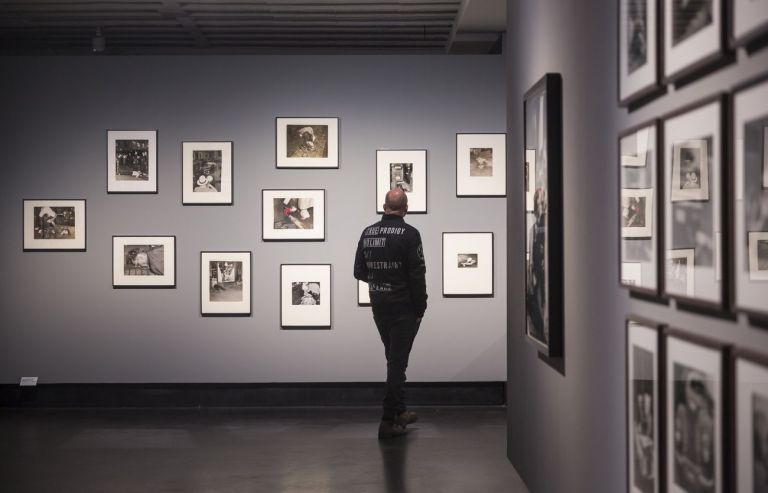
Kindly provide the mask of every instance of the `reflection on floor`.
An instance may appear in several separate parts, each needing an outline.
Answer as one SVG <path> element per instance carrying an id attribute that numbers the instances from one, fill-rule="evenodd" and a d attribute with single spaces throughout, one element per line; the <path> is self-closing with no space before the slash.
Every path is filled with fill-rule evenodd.
<path id="1" fill-rule="evenodd" d="M 504 408 L 415 408 L 421 417 L 407 437 L 389 441 L 377 441 L 378 409 L 369 408 L 212 409 L 72 410 L 0 409 L 0 482 L 3 491 L 18 493 L 38 492 L 176 492 L 217 493 L 262 492 L 266 493 L 383 492 L 528 492 L 505 456 L 506 433 Z"/>

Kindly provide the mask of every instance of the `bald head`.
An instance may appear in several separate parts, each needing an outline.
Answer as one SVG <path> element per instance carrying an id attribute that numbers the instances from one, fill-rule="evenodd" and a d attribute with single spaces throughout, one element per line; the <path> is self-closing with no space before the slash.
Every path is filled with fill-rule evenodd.
<path id="1" fill-rule="evenodd" d="M 408 199 L 406 194 L 401 188 L 393 188 L 386 194 L 384 206 L 385 214 L 392 214 L 404 216 L 407 212 L 408 208 Z"/>

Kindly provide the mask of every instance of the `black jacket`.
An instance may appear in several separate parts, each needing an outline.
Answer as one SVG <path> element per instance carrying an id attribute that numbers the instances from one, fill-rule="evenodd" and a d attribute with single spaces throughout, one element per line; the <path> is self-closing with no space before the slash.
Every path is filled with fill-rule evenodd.
<path id="1" fill-rule="evenodd" d="M 426 270 L 421 239 L 418 230 L 405 222 L 403 218 L 397 215 L 384 215 L 382 220 L 364 229 L 358 244 L 354 268 L 355 279 L 368 282 L 372 308 L 402 313 L 413 312 L 418 318 L 423 316 L 427 306 L 425 275 Z"/>

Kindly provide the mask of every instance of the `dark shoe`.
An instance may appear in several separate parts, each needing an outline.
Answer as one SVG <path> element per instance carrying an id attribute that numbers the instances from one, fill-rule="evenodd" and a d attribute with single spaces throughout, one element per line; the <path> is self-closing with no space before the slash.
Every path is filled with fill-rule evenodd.
<path id="1" fill-rule="evenodd" d="M 385 421 L 381 421 L 378 432 L 378 439 L 387 439 L 405 435 L 407 431 L 404 425 L 399 424 Z"/>
<path id="2" fill-rule="evenodd" d="M 415 412 L 411 411 L 404 411 L 397 416 L 396 421 L 399 425 L 406 426 L 413 423 L 418 422 L 418 416 Z"/>

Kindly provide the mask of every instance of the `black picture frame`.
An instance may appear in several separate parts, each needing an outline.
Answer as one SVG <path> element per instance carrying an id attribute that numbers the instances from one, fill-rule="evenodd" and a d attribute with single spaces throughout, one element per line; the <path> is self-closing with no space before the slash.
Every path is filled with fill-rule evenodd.
<path id="1" fill-rule="evenodd" d="M 506 178 L 507 174 L 507 159 L 501 160 L 501 166 L 505 167 L 504 180 L 502 180 L 503 189 L 503 193 L 497 194 L 465 194 L 459 193 L 459 153 L 457 151 L 455 158 L 456 198 L 505 198 L 507 195 L 507 182 Z M 504 136 L 504 155 L 506 159 L 506 140 L 507 134 L 502 132 L 456 132 L 456 152 L 458 149 L 458 144 L 459 136 Z"/>
<path id="2" fill-rule="evenodd" d="M 112 235 L 112 275 L 112 289 L 175 289 L 177 286 L 178 271 L 177 250 L 177 239 L 176 235 Z M 173 238 L 173 259 L 174 275 L 172 284 L 164 285 L 133 285 L 115 284 L 114 271 L 115 256 L 114 255 L 114 242 L 116 238 L 133 238 L 131 237 L 152 238 Z"/>
<path id="3" fill-rule="evenodd" d="M 280 293 L 280 326 L 282 330 L 331 330 L 333 323 L 333 302 L 332 298 L 333 282 L 333 269 L 332 264 L 310 263 L 282 263 L 280 266 L 280 277 L 279 281 Z M 285 325 L 283 317 L 283 269 L 287 266 L 327 266 L 329 271 L 329 281 L 330 285 L 328 291 L 331 295 L 329 310 L 328 325 Z"/>
<path id="4" fill-rule="evenodd" d="M 203 307 L 203 294 L 201 290 L 198 300 L 199 300 L 200 312 L 201 317 L 251 317 L 253 310 L 253 255 L 252 251 L 240 251 L 204 250 L 200 252 L 200 264 L 202 268 L 202 260 L 204 254 L 248 254 L 249 262 L 249 281 L 251 284 L 249 291 L 248 312 L 232 313 L 216 313 L 204 312 Z M 201 268 L 200 273 L 199 286 L 202 291 L 203 272 Z"/>
<path id="5" fill-rule="evenodd" d="M 277 116 L 274 118 L 275 124 L 275 169 L 317 170 L 318 169 L 341 169 L 341 117 L 321 116 L 315 116 L 311 117 L 301 116 Z M 336 142 L 337 154 L 337 162 L 335 166 L 279 166 L 280 159 L 279 150 L 281 147 L 278 141 L 279 137 L 278 127 L 280 119 L 307 119 L 305 120 L 321 119 L 336 120 L 337 136 Z"/>
<path id="6" fill-rule="evenodd" d="M 442 296 L 445 298 L 493 298 L 495 294 L 495 238 L 493 232 L 481 231 L 476 232 L 472 231 L 453 231 L 442 233 L 441 253 L 442 273 L 441 285 L 442 289 Z M 479 293 L 453 293 L 447 294 L 445 287 L 446 272 L 445 267 L 445 241 L 446 235 L 490 235 L 491 248 L 490 252 L 492 261 L 491 272 L 491 288 L 489 292 Z"/>
<path id="7" fill-rule="evenodd" d="M 563 154 L 562 143 L 562 79 L 559 73 L 547 73 L 525 93 L 523 103 L 523 128 L 527 130 L 527 117 L 529 101 L 543 93 L 545 94 L 546 109 L 545 114 L 541 115 L 546 122 L 546 139 L 547 159 L 545 171 L 546 175 L 546 191 L 547 211 L 544 229 L 548 254 L 547 261 L 542 261 L 541 271 L 546 282 L 547 296 L 546 310 L 548 314 L 549 328 L 547 341 L 530 334 L 532 295 L 530 287 L 529 272 L 532 268 L 534 252 L 531 252 L 530 259 L 526 259 L 525 283 L 526 287 L 526 313 L 525 336 L 540 352 L 549 357 L 562 357 L 563 353 L 563 190 L 562 163 Z M 528 149 L 526 131 L 524 129 L 523 148 L 521 158 L 525 160 L 525 150 Z M 528 238 L 527 221 L 524 222 L 523 238 Z M 541 173 L 539 163 L 536 164 L 537 174 Z"/>
<path id="8" fill-rule="evenodd" d="M 739 389 L 739 381 L 737 367 L 738 360 L 741 360 L 763 368 L 768 372 L 768 355 L 750 349 L 738 348 L 734 348 L 731 352 L 731 357 L 729 363 L 730 378 L 729 409 L 731 418 L 728 431 L 733 439 L 731 444 L 733 452 L 728 458 L 728 464 L 732 472 L 729 484 L 731 489 L 724 490 L 738 492 L 740 487 L 739 476 L 739 466 L 742 462 L 739 456 L 739 416 L 738 411 Z M 750 440 L 750 444 L 755 443 Z M 749 460 L 745 458 L 742 460 Z"/>
<path id="9" fill-rule="evenodd" d="M 655 73 L 652 82 L 644 86 L 640 89 L 623 97 L 621 67 L 622 61 L 621 42 L 617 42 L 617 100 L 619 105 L 624 107 L 638 105 L 646 99 L 651 98 L 655 95 L 663 93 L 666 89 L 663 83 L 662 78 L 664 67 L 664 41 L 663 18 L 663 5 L 662 0 L 648 0 L 655 5 L 656 14 L 653 18 L 653 27 L 650 22 L 648 27 L 649 37 L 653 36 L 655 40 L 655 52 L 656 62 L 653 69 Z M 620 0 L 617 9 L 617 39 L 621 40 L 624 35 L 622 27 L 622 9 L 626 4 L 628 0 Z"/>
<path id="10" fill-rule="evenodd" d="M 106 153 L 107 165 L 106 186 L 107 194 L 114 194 L 118 195 L 129 194 L 159 194 L 159 163 L 159 148 L 160 144 L 159 137 L 159 133 L 158 129 L 120 129 L 110 128 L 105 131 L 107 146 Z M 109 138 L 110 132 L 154 132 L 155 142 L 155 185 L 154 190 L 142 191 L 115 191 L 109 189 L 109 166 L 110 150 L 111 150 Z"/>
<path id="11" fill-rule="evenodd" d="M 74 199 L 66 198 L 58 198 L 52 199 L 48 198 L 42 199 L 26 199 L 22 199 L 22 219 L 21 223 L 22 233 L 22 251 L 26 253 L 31 252 L 86 252 L 88 243 L 87 228 L 88 215 L 87 212 L 87 199 L 81 198 Z M 45 200 L 58 201 L 81 201 L 83 204 L 83 209 L 85 212 L 85 220 L 83 224 L 84 232 L 84 237 L 83 248 L 27 248 L 25 245 L 25 222 L 24 218 L 26 202 L 41 201 Z"/>
<path id="12" fill-rule="evenodd" d="M 619 279 L 619 286 L 640 297 L 651 298 L 657 301 L 662 301 L 661 293 L 663 292 L 664 280 L 664 262 L 662 257 L 664 242 L 664 207 L 663 192 L 665 183 L 662 158 L 664 145 L 662 126 L 660 119 L 652 119 L 631 127 L 620 133 L 617 140 L 618 144 L 617 164 L 619 162 L 618 184 L 617 188 L 619 211 L 621 210 L 622 192 L 623 188 L 621 158 L 621 143 L 622 139 L 648 127 L 652 127 L 656 141 L 653 162 L 647 165 L 654 167 L 655 180 L 653 184 L 656 198 L 654 205 L 656 209 L 653 218 L 657 225 L 656 230 L 657 237 L 652 240 L 656 248 L 656 264 L 655 269 L 657 278 L 656 289 L 651 289 L 625 284 L 622 278 L 622 243 L 628 239 L 623 238 L 621 234 L 623 224 L 620 212 L 618 216 L 618 224 L 619 240 L 618 245 Z"/>
<path id="13" fill-rule="evenodd" d="M 382 215 L 384 214 L 383 210 L 379 210 L 379 206 L 382 206 L 383 202 L 379 204 L 379 188 L 378 165 L 378 157 L 380 152 L 423 152 L 424 154 L 425 169 L 424 173 L 425 187 L 424 191 L 425 195 L 424 206 L 424 210 L 411 210 L 409 205 L 408 215 L 411 215 L 428 213 L 429 195 L 428 191 L 429 187 L 428 171 L 429 167 L 429 155 L 428 150 L 424 149 L 377 149 L 375 152 L 375 159 L 374 164 L 376 167 L 376 174 L 375 192 L 374 196 L 376 199 L 376 213 Z"/>
<path id="14" fill-rule="evenodd" d="M 181 185 L 182 191 L 182 205 L 187 206 L 230 206 L 234 205 L 235 190 L 234 186 L 235 182 L 235 160 L 234 141 L 228 140 L 196 140 L 194 141 L 181 141 L 181 148 L 182 174 L 182 181 Z M 230 185 L 231 197 L 228 202 L 184 202 L 184 172 L 183 168 L 184 156 L 184 144 L 203 144 L 205 143 L 224 143 L 229 144 L 230 148 L 231 163 L 230 178 Z"/>
<path id="15" fill-rule="evenodd" d="M 303 188 L 301 189 L 262 189 L 261 199 L 262 197 L 262 219 L 261 238 L 263 242 L 323 242 L 326 240 L 327 222 L 327 212 L 326 189 L 309 189 Z M 266 209 L 264 209 L 265 194 L 268 192 L 281 192 L 283 191 L 294 191 L 317 192 L 322 192 L 323 208 L 323 231 L 322 238 L 267 238 L 265 234 L 267 225 L 265 222 Z"/>

